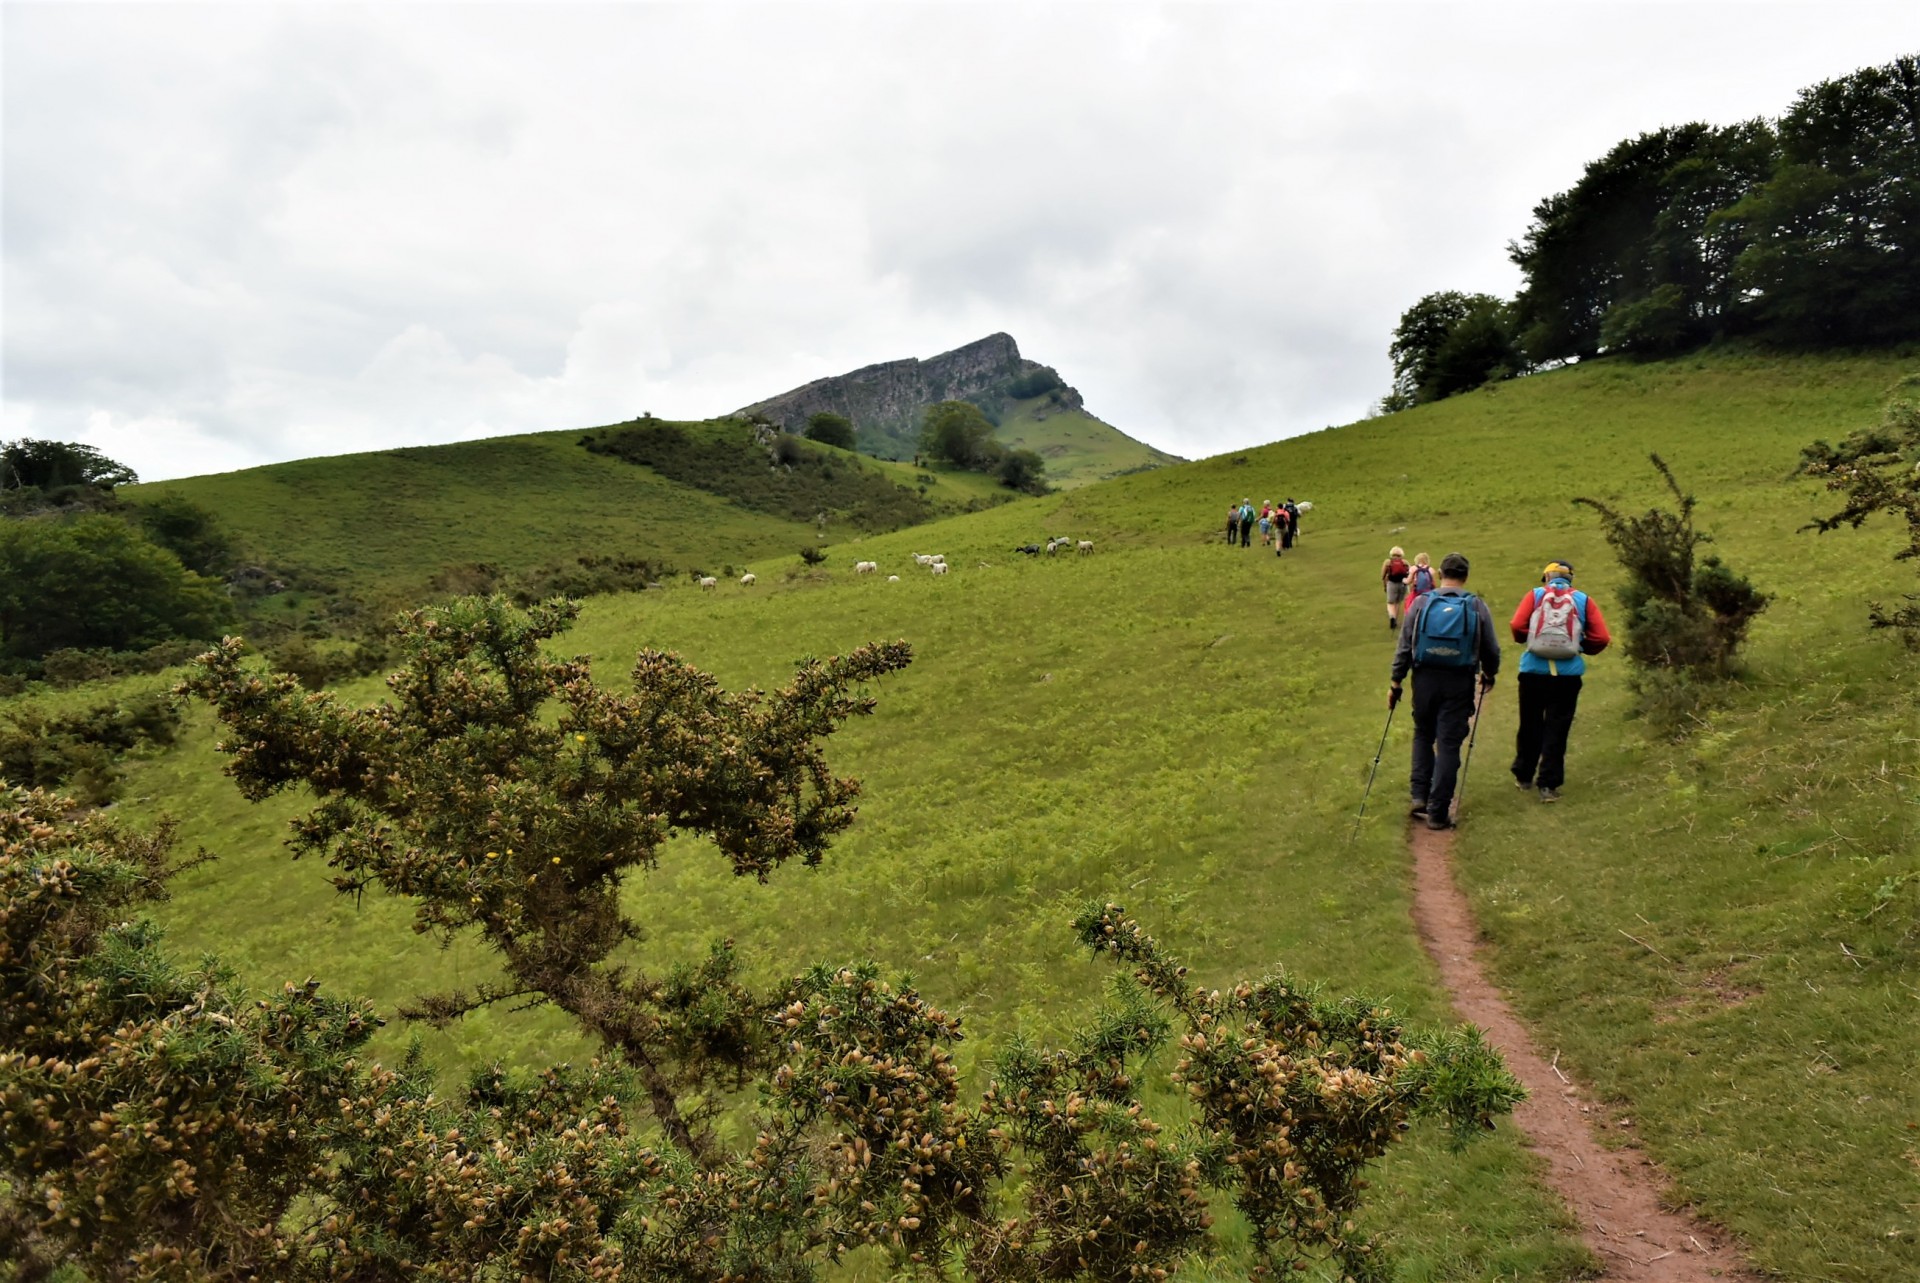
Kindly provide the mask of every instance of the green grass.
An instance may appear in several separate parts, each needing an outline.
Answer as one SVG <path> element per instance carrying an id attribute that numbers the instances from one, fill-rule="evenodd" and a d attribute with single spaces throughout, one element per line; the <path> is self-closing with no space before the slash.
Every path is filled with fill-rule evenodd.
<path id="1" fill-rule="evenodd" d="M 847 533 L 831 516 L 824 532 L 811 520 L 795 520 L 744 507 L 725 496 L 668 480 L 652 470 L 582 448 L 582 431 L 568 430 L 374 453 L 317 458 L 126 488 L 122 494 L 136 502 L 148 493 L 177 492 L 214 511 L 253 559 L 311 572 L 380 605 L 414 598 L 441 569 L 478 561 L 509 571 L 531 569 L 586 553 L 641 558 L 685 572 L 696 567 L 717 573 Z M 989 479 L 927 472 L 926 502 L 938 514 L 960 511 L 998 501 L 1007 493 Z M 920 476 L 913 468 L 835 452 L 850 475 L 872 475 L 917 490 Z M 303 596 L 295 591 L 268 604 L 297 615 Z M 680 424 L 691 433 L 720 433 L 722 425 Z"/>
<path id="2" fill-rule="evenodd" d="M 1376 573 L 1387 546 L 1468 553 L 1496 612 L 1508 611 L 1550 557 L 1572 559 L 1604 605 L 1618 584 L 1594 522 L 1568 500 L 1587 493 L 1639 510 L 1660 496 L 1644 454 L 1657 448 L 1701 499 L 1699 517 L 1727 559 L 1777 597 L 1753 631 L 1751 670 L 1686 743 L 1656 741 L 1634 720 L 1618 655 L 1594 662 L 1574 734 L 1566 801 L 1547 809 L 1503 782 L 1513 682 L 1497 688 L 1473 768 L 1458 853 L 1501 978 L 1547 1048 L 1585 1075 L 1686 1198 L 1739 1232 L 1760 1265 L 1793 1280 L 1916 1278 L 1920 1089 L 1913 1072 L 1920 883 L 1875 895 L 1919 867 L 1917 660 L 1864 629 L 1865 597 L 1901 583 L 1891 530 L 1797 535 L 1824 496 L 1789 476 L 1799 444 L 1867 424 L 1908 359 L 1721 356 L 1657 365 L 1596 362 L 1358 425 L 843 544 L 823 574 L 789 578 L 790 553 L 760 563 L 761 583 L 593 600 L 563 645 L 615 679 L 639 645 L 673 646 L 733 685 L 776 683 L 795 657 L 901 635 L 916 645 L 914 667 L 881 685 L 879 712 L 836 737 L 834 764 L 867 782 L 859 822 L 819 870 L 783 869 L 767 887 L 733 879 L 709 850 L 681 841 L 631 894 L 654 964 L 731 935 L 760 977 L 860 954 L 913 973 L 926 993 L 967 1015 L 970 1066 L 1012 1032 L 1057 1033 L 1095 1001 L 1107 974 L 1073 949 L 1066 922 L 1083 896 L 1119 898 L 1210 984 L 1284 965 L 1342 988 L 1383 994 L 1421 1023 L 1452 1018 L 1408 921 L 1410 881 L 1399 815 L 1407 734 L 1397 725 L 1359 841 L 1346 838 L 1381 726 L 1391 637 L 1382 626 Z M 488 960 L 465 943 L 442 949 L 407 932 L 404 905 L 344 900 L 278 847 L 296 798 L 248 807 L 220 777 L 204 713 L 178 750 L 132 767 L 130 812 L 168 810 L 223 859 L 184 878 L 165 914 L 180 944 L 220 951 L 257 985 L 314 975 L 391 1007 L 412 992 L 487 975 Z M 1403 1279 L 1565 1279 L 1587 1261 L 1508 1127 L 1461 1159 L 1425 1134 L 1386 1164 L 1376 1216 L 1399 1231 Z M 586 1050 L 548 1015 L 491 1012 L 427 1043 L 445 1064 L 540 1063 Z M 1314 503 L 1297 556 L 1221 547 L 1214 518 L 1225 501 L 1282 490 Z M 1052 532 L 1095 540 L 1095 556 L 1026 560 L 1005 549 Z M 945 552 L 955 572 L 937 580 L 909 562 L 911 552 Z M 855 578 L 855 557 L 878 560 L 881 576 Z"/>
<path id="3" fill-rule="evenodd" d="M 1009 403 L 994 436 L 1007 446 L 1034 450 L 1046 460 L 1048 483 L 1068 490 L 1135 470 L 1159 467 L 1178 462 L 1178 458 L 1134 439 L 1082 409 L 1062 410 L 1043 396 Z"/>

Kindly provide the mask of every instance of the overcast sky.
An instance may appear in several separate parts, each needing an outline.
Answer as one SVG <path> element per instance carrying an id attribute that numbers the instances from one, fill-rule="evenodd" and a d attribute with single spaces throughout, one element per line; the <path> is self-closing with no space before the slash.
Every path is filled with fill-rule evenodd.
<path id="1" fill-rule="evenodd" d="M 1504 252 L 1537 203 L 1622 138 L 1668 123 L 1778 115 L 1800 87 L 1920 48 L 1920 7 L 1910 3 L 1385 5 L 1305 5 L 140 5 L 4 4 L 4 91 L 4 427 L 0 434 L 88 441 L 154 480 L 305 456 L 658 416 L 705 417 L 864 363 L 936 353 L 1000 329 L 1083 391 L 1089 409 L 1135 436 L 1191 458 L 1359 418 L 1388 386 L 1388 335 L 1404 307 L 1437 288 L 1511 294 L 1519 281 Z"/>

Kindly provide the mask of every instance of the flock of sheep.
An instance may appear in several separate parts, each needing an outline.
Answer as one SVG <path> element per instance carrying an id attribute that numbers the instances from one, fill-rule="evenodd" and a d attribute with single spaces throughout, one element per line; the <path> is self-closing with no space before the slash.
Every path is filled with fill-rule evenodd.
<path id="1" fill-rule="evenodd" d="M 1091 555 L 1096 547 L 1091 540 L 1075 540 L 1068 537 L 1048 538 L 1044 548 L 1046 555 L 1056 555 L 1059 550 L 1071 546 L 1080 555 Z M 937 577 L 947 574 L 950 569 L 944 554 L 916 554 L 912 554 L 913 561 Z M 854 571 L 858 576 L 878 573 L 879 565 L 874 561 L 863 560 L 855 563 Z M 1025 544 L 1012 550 L 1030 556 L 1039 555 L 1043 550 L 1039 544 Z M 705 590 L 717 589 L 718 578 L 714 576 L 701 576 L 697 581 L 699 587 Z M 738 581 L 743 586 L 752 586 L 757 582 L 754 573 L 744 573 Z M 895 574 L 887 576 L 887 582 L 900 582 L 900 575 Z M 983 569 L 989 563 L 981 562 Z"/>

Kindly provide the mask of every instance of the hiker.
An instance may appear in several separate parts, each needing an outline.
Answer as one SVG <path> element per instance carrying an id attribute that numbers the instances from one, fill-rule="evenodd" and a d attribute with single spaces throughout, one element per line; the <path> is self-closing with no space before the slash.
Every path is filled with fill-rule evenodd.
<path id="1" fill-rule="evenodd" d="M 1250 547 L 1251 533 L 1255 517 L 1255 513 L 1249 497 L 1244 499 L 1239 510 L 1240 532 L 1240 544 L 1242 548 Z"/>
<path id="2" fill-rule="evenodd" d="M 1408 580 L 1408 591 L 1405 611 L 1410 611 L 1418 597 L 1434 589 L 1436 582 L 1429 555 L 1423 551 L 1416 555 Z"/>
<path id="3" fill-rule="evenodd" d="M 1297 510 L 1289 502 L 1276 508 L 1275 516 L 1278 535 L 1278 545 L 1281 550 L 1291 549 L 1297 534 Z"/>
<path id="4" fill-rule="evenodd" d="M 1582 685 L 1586 655 L 1598 654 L 1610 644 L 1610 635 L 1598 605 L 1586 593 L 1572 589 L 1573 567 L 1565 561 L 1554 561 L 1544 567 L 1541 586 L 1528 590 L 1509 623 L 1514 640 L 1527 646 L 1519 667 L 1519 718 L 1512 774 L 1519 789 L 1537 788 L 1542 802 L 1558 801 L 1564 780 L 1567 742 Z"/>
<path id="5" fill-rule="evenodd" d="M 1259 516 L 1258 523 L 1262 538 L 1262 544 L 1263 548 L 1272 544 L 1273 512 L 1273 507 L 1270 502 L 1263 501 Z"/>
<path id="6" fill-rule="evenodd" d="M 1276 506 L 1273 513 L 1273 519 L 1275 531 L 1274 549 L 1277 556 L 1283 555 L 1285 550 L 1291 547 L 1292 539 L 1291 530 L 1286 509 L 1282 506 Z"/>
<path id="7" fill-rule="evenodd" d="M 1293 540 L 1298 538 L 1300 533 L 1300 508 L 1290 496 L 1285 501 L 1283 505 L 1287 515 L 1288 529 L 1288 537 L 1287 546 L 1291 547 Z"/>
<path id="8" fill-rule="evenodd" d="M 1413 675 L 1414 740 L 1410 776 L 1411 816 L 1437 831 L 1453 827 L 1451 807 L 1460 764 L 1460 750 L 1474 713 L 1476 684 L 1483 694 L 1493 686 L 1502 658 L 1490 611 L 1482 600 L 1465 589 L 1469 571 L 1468 559 L 1457 551 L 1442 558 L 1439 587 L 1408 605 L 1392 665 L 1389 708 L 1397 707 L 1408 671 Z"/>
<path id="9" fill-rule="evenodd" d="M 1394 545 L 1382 567 L 1381 578 L 1385 590 L 1387 619 L 1390 630 L 1399 626 L 1398 609 L 1406 597 L 1406 583 L 1410 570 L 1402 548 Z"/>
<path id="10" fill-rule="evenodd" d="M 1239 518 L 1239 506 L 1230 503 L 1228 510 L 1226 527 L 1227 537 L 1227 544 L 1230 548 L 1235 545 L 1238 536 Z"/>

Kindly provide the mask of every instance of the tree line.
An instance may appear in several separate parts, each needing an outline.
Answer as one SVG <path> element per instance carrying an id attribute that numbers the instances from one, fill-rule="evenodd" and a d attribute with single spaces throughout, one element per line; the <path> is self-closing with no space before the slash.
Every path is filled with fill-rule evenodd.
<path id="1" fill-rule="evenodd" d="M 1575 185 L 1538 203 L 1525 234 L 1508 248 L 1524 282 L 1514 299 L 1448 290 L 1425 296 L 1403 314 L 1390 346 L 1395 383 L 1380 408 L 1389 413 L 1536 369 L 1610 353 L 1669 356 L 1734 336 L 1794 347 L 1881 345 L 1920 338 L 1920 56 L 1909 55 L 1804 89 L 1779 120 L 1669 126 L 1623 141 L 1589 165 Z"/>

